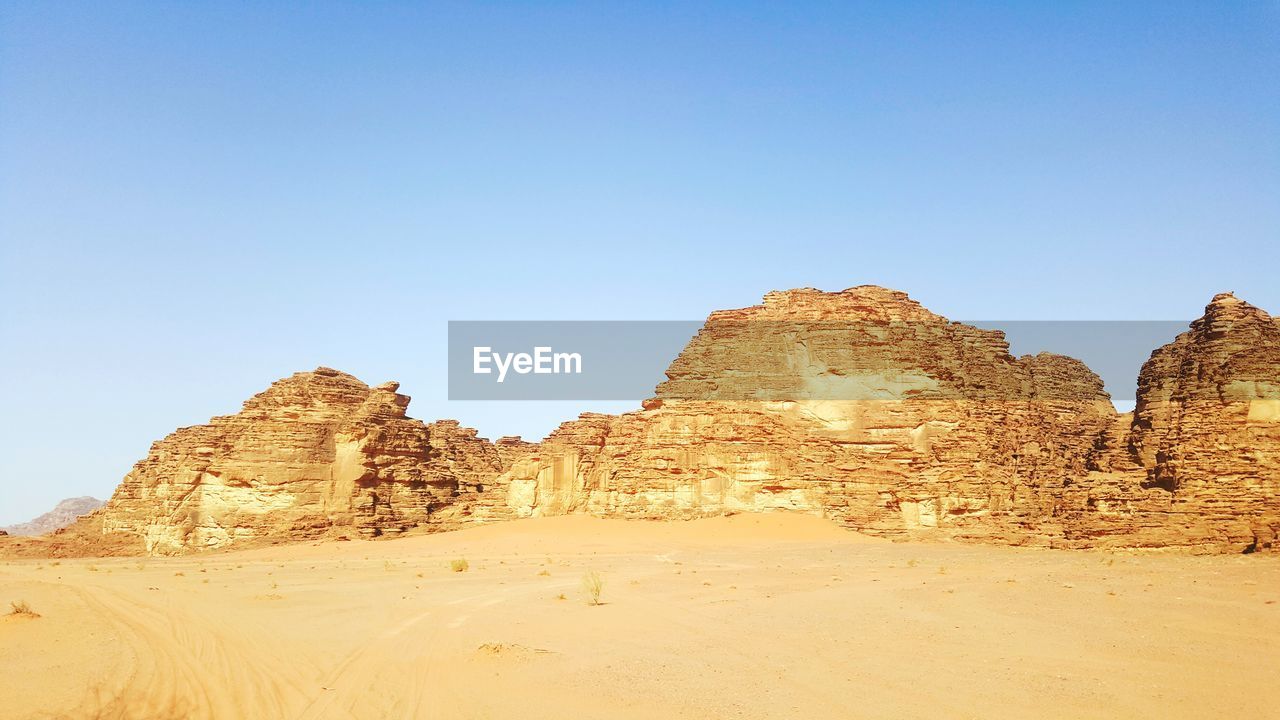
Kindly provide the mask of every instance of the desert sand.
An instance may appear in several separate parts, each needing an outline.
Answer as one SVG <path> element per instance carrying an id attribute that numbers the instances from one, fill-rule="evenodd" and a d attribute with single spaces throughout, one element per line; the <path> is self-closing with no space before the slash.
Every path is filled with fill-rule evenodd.
<path id="1" fill-rule="evenodd" d="M 41 616 L 0 615 L 0 718 L 903 718 L 1274 717 L 1280 705 L 1280 556 L 1211 556 L 1047 550 L 945 543 L 897 543 L 862 536 L 806 515 L 764 514 L 679 522 L 622 521 L 573 516 L 524 520 L 387 541 L 337 541 L 180 557 L 10 561 L 0 565 L 0 609 L 22 600 Z M 582 580 L 591 569 L 604 581 L 600 605 L 590 605 Z M 464 557 L 469 569 L 455 573 L 450 563 Z"/>

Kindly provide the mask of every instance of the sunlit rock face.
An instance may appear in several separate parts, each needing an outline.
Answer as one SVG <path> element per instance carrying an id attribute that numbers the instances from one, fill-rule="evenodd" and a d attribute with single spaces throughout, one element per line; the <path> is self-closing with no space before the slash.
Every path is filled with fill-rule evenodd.
<path id="1" fill-rule="evenodd" d="M 759 306 L 713 313 L 669 369 L 642 410 L 621 415 L 582 414 L 536 444 L 509 437 L 492 444 L 451 420 L 424 423 L 405 416 L 408 400 L 393 382 L 371 388 L 352 376 L 325 367 L 283 379 L 245 403 L 242 412 L 180 430 L 153 445 L 94 519 L 107 535 L 141 537 L 148 552 L 161 553 L 338 535 L 387 536 L 415 528 L 452 529 L 468 523 L 575 512 L 625 518 L 680 519 L 728 513 L 785 510 L 824 515 L 863 532 L 894 538 L 938 538 L 1062 547 L 1145 547 L 1231 553 L 1275 548 L 1280 516 L 1280 322 L 1230 295 L 1218 295 L 1186 333 L 1154 352 L 1141 371 L 1135 413 L 1117 414 L 1098 377 L 1078 360 L 1050 354 L 1013 358 L 1002 333 L 956 323 L 927 310 L 901 292 L 867 285 L 833 293 L 807 289 L 770 293 Z"/>
<path id="2" fill-rule="evenodd" d="M 1144 485 L 1166 491 L 1175 527 L 1192 541 L 1260 549 L 1274 545 L 1280 525 L 1280 323 L 1267 313 L 1229 294 L 1217 295 L 1206 308 L 1205 314 L 1175 341 L 1153 352 L 1138 378 L 1138 400 L 1127 447 L 1145 473 Z"/>
<path id="3" fill-rule="evenodd" d="M 129 532 L 143 537 L 150 553 L 172 553 L 194 548 L 213 548 L 251 539 L 294 539 L 318 536 L 336 528 L 348 528 L 371 537 L 431 524 L 454 525 L 465 512 L 466 500 L 502 469 L 496 448 L 451 420 L 427 424 L 404 415 L 410 398 L 397 393 L 397 383 L 369 387 L 352 376 L 326 367 L 285 378 L 246 402 L 240 414 L 214 418 L 209 424 L 181 429 L 153 445 L 149 454 L 127 475 L 103 512 L 103 532 Z"/>
<path id="4" fill-rule="evenodd" d="M 1076 360 L 1051 354 L 1012 358 L 1002 333 L 951 322 L 927 310 L 902 293 L 875 287 L 859 287 L 832 294 L 809 289 L 770 293 L 758 307 L 714 313 L 671 366 L 645 410 L 617 417 L 587 416 L 563 426 L 510 472 L 509 502 L 525 515 L 579 511 L 640 517 L 689 517 L 727 512 L 787 509 L 826 514 L 860 530 L 895 536 L 952 534 L 995 535 L 1015 543 L 1053 534 L 1063 486 L 1086 475 L 1099 436 L 1114 424 L 1115 412 L 1099 378 Z"/>
<path id="5" fill-rule="evenodd" d="M 794 510 L 830 516 L 857 530 L 893 537 L 940 537 L 1069 547 L 1170 546 L 1222 553 L 1268 547 L 1275 538 L 1280 414 L 1276 406 L 1278 324 L 1256 308 L 1220 296 L 1190 332 L 1155 353 L 1143 372 L 1136 415 L 1116 413 L 1097 376 L 1075 359 L 1049 354 L 1013 358 L 1001 333 L 954 323 L 921 307 L 901 292 L 860 286 L 836 294 L 807 289 L 768 294 L 761 306 L 714 313 L 676 361 L 644 410 L 619 416 L 585 415 L 564 425 L 496 482 L 519 517 L 577 512 L 639 518 L 684 518 L 743 511 Z M 1199 398 L 1188 412 L 1182 396 Z"/>

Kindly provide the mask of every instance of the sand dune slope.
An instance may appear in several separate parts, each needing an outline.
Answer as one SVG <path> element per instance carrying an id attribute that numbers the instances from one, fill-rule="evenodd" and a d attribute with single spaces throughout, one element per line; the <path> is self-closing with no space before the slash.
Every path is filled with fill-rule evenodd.
<path id="1" fill-rule="evenodd" d="M 664 524 L 567 517 L 530 520 L 386 542 L 337 542 L 182 558 L 11 562 L 0 566 L 0 603 L 25 599 L 42 617 L 0 616 L 0 718 L 567 718 L 1027 718 L 1271 716 L 1280 702 L 1273 674 L 1280 660 L 1280 558 L 1112 554 L 933 544 L 896 544 L 862 538 L 807 516 L 767 515 Z M 603 605 L 587 604 L 581 578 L 591 568 L 604 578 Z M 450 560 L 466 557 L 469 570 L 453 573 Z"/>

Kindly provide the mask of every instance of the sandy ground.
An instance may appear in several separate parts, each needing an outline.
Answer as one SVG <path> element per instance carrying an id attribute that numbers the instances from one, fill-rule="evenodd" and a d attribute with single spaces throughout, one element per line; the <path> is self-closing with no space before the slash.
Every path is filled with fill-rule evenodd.
<path id="1" fill-rule="evenodd" d="M 1280 712 L 1280 556 L 1188 557 L 885 542 L 847 533 L 813 517 L 768 514 L 679 523 L 633 523 L 573 517 L 532 520 L 384 542 L 337 542 L 170 559 L 15 561 L 0 565 L 0 612 L 23 599 L 42 617 L 0 616 L 0 717 L 262 718 L 954 718 L 1277 717 Z M 602 606 L 588 605 L 581 580 L 589 568 L 603 578 Z M 455 557 L 470 562 L 465 573 L 449 569 Z"/>

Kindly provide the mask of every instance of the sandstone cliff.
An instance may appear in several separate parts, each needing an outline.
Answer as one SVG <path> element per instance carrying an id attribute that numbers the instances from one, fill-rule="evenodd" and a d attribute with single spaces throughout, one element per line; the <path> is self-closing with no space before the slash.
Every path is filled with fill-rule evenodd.
<path id="1" fill-rule="evenodd" d="M 587 414 L 564 424 L 539 445 L 508 437 L 491 444 L 454 421 L 422 422 L 405 416 L 408 400 L 393 382 L 371 388 L 350 375 L 324 368 L 283 379 L 245 403 L 242 412 L 178 431 L 158 442 L 127 476 L 105 508 L 61 534 L 78 542 L 93 533 L 140 539 L 151 554 L 356 532 L 373 537 L 419 528 L 448 530 L 464 523 L 577 512 L 633 518 L 676 519 L 748 511 L 790 510 L 825 515 L 859 531 L 895 538 L 943 538 L 1062 547 L 1174 547 L 1214 553 L 1275 548 L 1280 512 L 1280 321 L 1229 295 L 1218 295 L 1187 332 L 1153 354 L 1140 373 L 1136 412 L 1117 414 L 1098 377 L 1079 361 L 1050 353 L 1013 358 L 1002 333 L 951 322 L 896 291 L 865 285 L 832 294 L 811 289 L 769 293 L 760 306 L 714 313 L 667 370 L 667 378 L 639 411 L 618 415 Z"/>
<path id="2" fill-rule="evenodd" d="M 1276 362 L 1276 321 L 1234 298 L 1219 297 L 1187 335 L 1155 353 L 1143 373 L 1137 414 L 1117 415 L 1097 376 L 1077 360 L 1048 354 L 1013 359 L 1002 334 L 947 321 L 896 291 L 862 286 L 833 294 L 809 289 L 769 294 L 761 306 L 715 313 L 668 370 L 668 378 L 641 411 L 618 416 L 586 415 L 563 426 L 495 482 L 519 516 L 580 512 L 643 518 L 693 517 L 728 512 L 786 509 L 823 514 L 861 531 L 893 537 L 939 537 L 1060 546 L 1180 546 L 1205 551 L 1238 551 L 1270 546 L 1279 516 L 1275 452 L 1280 446 L 1274 399 L 1280 364 Z"/>
<path id="3" fill-rule="evenodd" d="M 372 537 L 422 526 L 454 526 L 468 508 L 460 499 L 478 493 L 502 468 L 497 448 L 452 420 L 428 424 L 405 416 L 409 397 L 398 394 L 395 382 L 371 388 L 351 376 L 326 367 L 281 380 L 246 402 L 239 414 L 215 418 L 207 425 L 183 428 L 153 445 L 149 454 L 125 477 L 101 517 L 104 533 L 131 533 L 144 539 L 148 553 L 170 553 L 192 548 L 212 548 L 252 539 L 300 539 L 347 527 Z"/>
<path id="4" fill-rule="evenodd" d="M 917 535 L 997 536 L 1012 543 L 1055 534 L 1062 486 L 1085 474 L 1099 436 L 1113 424 L 1115 412 L 1099 378 L 1077 361 L 1052 354 L 1013 358 L 1001 333 L 954 323 L 925 309 L 904 294 L 877 287 L 858 287 L 834 294 L 808 289 L 768 294 L 761 306 L 715 313 L 667 371 L 668 377 L 642 411 L 617 417 L 588 415 L 553 432 L 536 454 L 516 463 L 507 477 L 509 502 L 522 516 L 579 511 L 634 517 L 692 517 L 739 511 L 791 509 L 828 515 L 862 531 L 901 537 Z"/>
<path id="5" fill-rule="evenodd" d="M 1228 294 L 1220 294 L 1206 308 L 1205 314 L 1172 343 L 1155 351 L 1138 376 L 1138 398 L 1127 449 L 1145 471 L 1145 485 L 1169 492 L 1170 508 L 1183 532 L 1209 537 L 1211 541 L 1253 549 L 1273 546 L 1280 527 L 1280 323 L 1259 309 Z"/>

